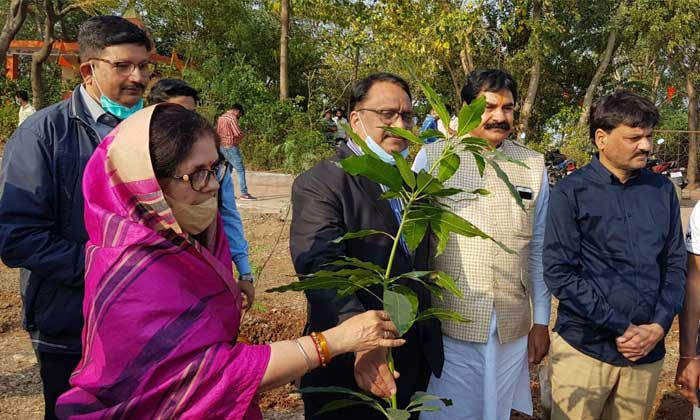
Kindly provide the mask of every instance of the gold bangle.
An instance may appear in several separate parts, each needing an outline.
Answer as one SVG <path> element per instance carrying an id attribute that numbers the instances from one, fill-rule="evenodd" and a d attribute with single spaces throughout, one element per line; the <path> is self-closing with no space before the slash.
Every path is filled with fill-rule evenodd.
<path id="1" fill-rule="evenodd" d="M 316 334 L 320 347 L 323 353 L 326 363 L 330 363 L 331 359 L 331 357 L 327 342 L 324 335 L 320 332 Z"/>
<path id="2" fill-rule="evenodd" d="M 321 367 L 323 367 L 327 366 L 327 362 L 322 348 L 320 342 L 318 335 L 320 335 L 320 333 L 318 334 L 312 331 L 311 336 L 312 340 L 314 343 L 317 353 Z"/>

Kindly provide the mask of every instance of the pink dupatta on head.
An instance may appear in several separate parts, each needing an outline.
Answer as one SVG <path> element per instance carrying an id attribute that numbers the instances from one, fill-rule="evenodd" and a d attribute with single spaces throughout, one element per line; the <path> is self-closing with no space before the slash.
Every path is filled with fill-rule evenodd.
<path id="1" fill-rule="evenodd" d="M 253 346 L 236 343 L 241 313 L 240 292 L 233 278 L 231 256 L 220 218 L 205 232 L 209 245 L 204 247 L 182 232 L 165 200 L 154 174 L 150 160 L 148 132 L 154 107 L 149 107 L 133 115 L 106 137 L 87 164 L 83 181 L 85 204 L 85 220 L 89 241 L 86 246 L 86 265 L 83 342 L 83 356 L 70 381 L 72 388 L 58 399 L 57 412 L 60 418 L 81 419 L 196 419 L 211 418 L 234 419 L 262 419 L 254 398 L 270 357 L 270 346 Z"/>

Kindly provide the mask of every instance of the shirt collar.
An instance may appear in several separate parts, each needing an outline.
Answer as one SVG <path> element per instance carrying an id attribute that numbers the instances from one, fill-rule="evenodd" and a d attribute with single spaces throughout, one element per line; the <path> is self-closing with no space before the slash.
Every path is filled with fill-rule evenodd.
<path id="1" fill-rule="evenodd" d="M 355 155 L 359 156 L 363 156 L 365 154 L 364 153 L 360 147 L 351 139 L 346 142 L 346 144 L 348 147 Z"/>
<path id="2" fill-rule="evenodd" d="M 100 117 L 106 113 L 99 103 L 97 103 L 87 91 L 84 85 L 81 85 L 80 88 L 81 99 L 86 106 L 88 111 L 89 116 L 93 119 L 94 122 L 97 122 Z"/>
<path id="3" fill-rule="evenodd" d="M 603 180 L 607 183 L 612 184 L 617 183 L 621 184 L 621 183 L 617 176 L 607 169 L 600 161 L 597 154 L 595 155 L 591 161 L 590 164 L 593 169 L 599 176 Z M 635 180 L 640 177 L 641 173 L 641 169 L 632 173 L 628 179 L 627 184 Z"/>
<path id="4" fill-rule="evenodd" d="M 95 101 L 89 94 L 83 85 L 81 85 L 80 90 L 82 99 L 88 109 L 88 113 L 94 122 L 103 124 L 112 128 L 119 124 L 120 120 L 113 115 L 105 111 L 100 104 Z"/>

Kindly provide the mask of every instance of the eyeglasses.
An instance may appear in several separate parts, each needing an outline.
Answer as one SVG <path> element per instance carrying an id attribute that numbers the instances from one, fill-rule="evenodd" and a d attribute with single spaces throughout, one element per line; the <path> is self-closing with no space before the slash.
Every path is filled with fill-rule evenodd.
<path id="1" fill-rule="evenodd" d="M 413 112 L 409 111 L 405 112 L 399 112 L 391 110 L 383 110 L 363 108 L 364 109 L 358 109 L 358 111 L 369 111 L 374 113 L 378 115 L 381 121 L 385 124 L 389 125 L 395 122 L 399 116 L 400 116 L 404 124 L 411 126 L 414 125 L 414 120 L 417 115 Z"/>
<path id="2" fill-rule="evenodd" d="M 171 177 L 187 182 L 189 181 L 192 189 L 199 192 L 208 186 L 212 175 L 216 178 L 217 183 L 221 184 L 225 175 L 227 168 L 225 160 L 221 159 L 215 163 L 211 169 L 200 169 L 190 174 L 186 174 L 181 176 L 174 175 Z"/>
<path id="3" fill-rule="evenodd" d="M 155 63 L 148 61 L 144 61 L 140 63 L 135 63 L 128 61 L 113 62 L 109 60 L 98 58 L 91 58 L 88 60 L 95 60 L 104 62 L 109 64 L 116 70 L 119 75 L 124 76 L 128 76 L 132 74 L 134 70 L 138 67 L 139 71 L 143 74 L 150 75 L 155 71 Z"/>

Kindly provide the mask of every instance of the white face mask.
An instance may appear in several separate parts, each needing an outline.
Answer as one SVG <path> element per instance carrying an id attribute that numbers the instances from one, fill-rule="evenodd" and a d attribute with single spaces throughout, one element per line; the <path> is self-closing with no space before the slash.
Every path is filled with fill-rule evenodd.
<path id="1" fill-rule="evenodd" d="M 396 165 L 395 159 L 393 155 L 387 152 L 377 143 L 374 140 L 368 133 L 361 118 L 358 114 L 359 121 L 362 127 L 366 134 L 365 141 L 369 148 L 383 161 L 391 165 Z M 405 159 L 409 154 L 409 150 L 407 146 L 406 148 L 399 152 Z"/>

